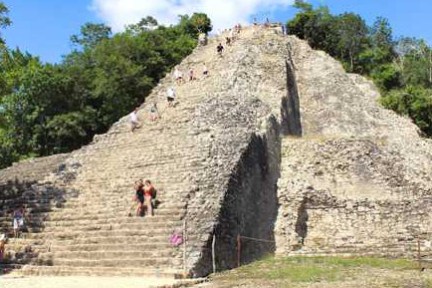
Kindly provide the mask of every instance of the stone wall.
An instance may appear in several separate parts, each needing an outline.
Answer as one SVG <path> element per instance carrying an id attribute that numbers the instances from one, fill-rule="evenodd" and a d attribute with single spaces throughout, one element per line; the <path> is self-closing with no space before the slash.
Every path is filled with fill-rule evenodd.
<path id="1" fill-rule="evenodd" d="M 257 241 L 247 238 L 253 238 L 274 241 L 274 223 L 276 218 L 277 210 L 276 184 L 279 177 L 280 149 L 280 126 L 272 117 L 268 122 L 268 129 L 261 134 L 253 134 L 237 165 L 230 175 L 220 207 L 213 231 L 204 248 L 202 256 L 193 269 L 194 275 L 205 275 L 212 272 L 211 244 L 215 236 L 215 259 L 217 271 L 237 267 L 237 240 L 238 234 L 246 238 L 241 238 L 241 263 L 250 262 L 268 254 L 274 253 L 275 247 L 274 243 Z"/>
<path id="2" fill-rule="evenodd" d="M 419 243 L 424 256 L 431 256 L 430 243 L 432 236 L 432 217 L 428 210 L 432 195 L 432 144 L 430 140 L 422 139 L 416 126 L 409 120 L 379 106 L 378 101 L 379 93 L 372 83 L 360 76 L 347 74 L 339 63 L 321 51 L 314 51 L 305 42 L 290 37 L 293 63 L 300 106 L 302 138 L 286 137 L 282 142 L 281 177 L 278 182 L 278 200 L 280 204 L 275 234 L 277 244 L 276 253 L 281 255 L 304 254 L 327 254 L 413 256 Z"/>
<path id="3" fill-rule="evenodd" d="M 282 131 L 281 123 L 291 117 L 296 117 L 289 102 L 295 104 L 288 90 L 287 56 L 288 46 L 286 42 L 278 41 L 278 35 L 270 31 L 246 39 L 233 51 L 228 54 L 232 59 L 223 74 L 227 75 L 216 93 L 208 94 L 208 101 L 195 110 L 196 115 L 194 122 L 201 139 L 198 145 L 210 147 L 205 170 L 202 174 L 193 175 L 195 190 L 189 195 L 187 215 L 188 235 L 195 240 L 188 241 L 187 266 L 196 277 L 212 272 L 211 245 L 214 234 L 216 238 L 216 267 L 218 271 L 237 266 L 236 235 L 274 241 L 273 230 L 277 212 L 276 183 L 279 176 L 280 152 L 280 142 Z M 242 242 L 242 262 L 249 262 L 274 251 L 274 243 L 252 241 L 245 238 Z M 212 185 L 202 185 L 207 181 Z"/>

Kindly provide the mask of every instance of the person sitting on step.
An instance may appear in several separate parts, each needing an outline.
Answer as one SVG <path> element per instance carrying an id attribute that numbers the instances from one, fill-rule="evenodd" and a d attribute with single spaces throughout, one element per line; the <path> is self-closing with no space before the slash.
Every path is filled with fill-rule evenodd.
<path id="1" fill-rule="evenodd" d="M 5 253 L 5 249 L 7 241 L 6 235 L 5 234 L 1 234 L 3 235 L 0 235 L 0 263 L 2 263 L 4 258 Z"/>
<path id="2" fill-rule="evenodd" d="M 14 210 L 12 214 L 13 220 L 14 237 L 17 238 L 20 236 L 21 229 L 24 227 L 25 210 L 24 205 L 22 205 L 15 209 Z"/>
<path id="3" fill-rule="evenodd" d="M 144 198 L 145 202 L 144 202 L 146 209 L 146 215 L 154 216 L 153 211 L 153 207 L 152 200 L 155 195 L 155 189 L 151 183 L 151 181 L 149 180 L 145 180 L 144 185 Z"/>

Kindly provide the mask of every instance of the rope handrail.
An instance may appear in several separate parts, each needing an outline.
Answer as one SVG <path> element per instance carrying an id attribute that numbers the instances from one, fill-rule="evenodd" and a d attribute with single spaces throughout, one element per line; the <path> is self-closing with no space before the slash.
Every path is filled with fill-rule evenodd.
<path id="1" fill-rule="evenodd" d="M 245 239 L 252 240 L 260 242 L 272 243 L 276 243 L 276 241 L 263 239 L 250 237 L 240 235 L 240 238 Z"/>

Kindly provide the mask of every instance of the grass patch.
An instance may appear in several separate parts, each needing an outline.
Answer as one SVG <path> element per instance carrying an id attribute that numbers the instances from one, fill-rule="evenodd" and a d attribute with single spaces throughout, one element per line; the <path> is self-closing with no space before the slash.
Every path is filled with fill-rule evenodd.
<path id="1" fill-rule="evenodd" d="M 220 279 L 226 281 L 234 281 L 237 279 L 244 279 L 274 281 L 281 281 L 291 283 L 307 283 L 344 281 L 346 279 L 353 279 L 361 273 L 370 269 L 377 270 L 382 269 L 400 271 L 417 269 L 416 263 L 405 259 L 390 259 L 366 257 L 347 258 L 339 257 L 292 257 L 280 258 L 268 257 L 264 259 L 241 267 L 230 272 L 214 276 L 214 279 Z"/>

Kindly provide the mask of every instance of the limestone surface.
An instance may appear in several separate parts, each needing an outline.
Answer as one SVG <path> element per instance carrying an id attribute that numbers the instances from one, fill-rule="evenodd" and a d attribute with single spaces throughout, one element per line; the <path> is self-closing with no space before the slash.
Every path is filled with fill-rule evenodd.
<path id="1" fill-rule="evenodd" d="M 210 75 L 177 86 L 170 72 L 152 92 L 137 112 L 142 126 L 134 132 L 130 131 L 128 116 L 122 117 L 106 134 L 95 136 L 92 143 L 69 154 L 36 160 L 40 164 L 22 163 L 0 172 L 0 181 L 9 185 L 0 187 L 2 229 L 10 231 L 11 220 L 8 212 L 15 204 L 26 203 L 30 219 L 24 238 L 10 240 L 7 252 L 7 269 L 21 268 L 19 273 L 33 275 L 132 276 L 171 277 L 187 274 L 196 277 L 236 266 L 274 252 L 281 255 L 304 253 L 315 254 L 331 254 L 414 255 L 418 246 L 425 257 L 430 251 L 431 218 L 429 208 L 432 191 L 432 143 L 419 135 L 419 130 L 408 120 L 382 108 L 377 102 L 379 94 L 371 82 L 357 75 L 346 74 L 338 62 L 322 52 L 312 50 L 303 40 L 283 35 L 276 29 L 250 27 L 219 57 L 215 48 L 225 35 L 209 39 L 208 45 L 199 47 L 178 66 L 184 72 L 192 68 L 199 74 L 205 62 Z M 153 217 L 130 217 L 134 180 L 151 179 L 158 192 L 159 204 Z M 175 107 L 166 107 L 166 90 L 175 87 L 177 102 Z M 175 231 L 183 233 L 184 241 L 178 248 L 169 244 L 169 237 Z M 151 122 L 149 112 L 154 103 L 158 104 L 160 119 Z"/>
<path id="2" fill-rule="evenodd" d="M 431 253 L 432 216 L 429 212 L 432 197 L 432 142 L 422 137 L 417 128 L 411 121 L 381 107 L 378 103 L 379 93 L 372 83 L 361 76 L 347 74 L 339 63 L 321 51 L 314 51 L 302 41 L 292 38 L 291 44 L 300 109 L 302 137 L 286 137 L 282 142 L 281 178 L 278 183 L 278 197 L 280 205 L 276 227 L 277 253 L 282 255 L 299 254 L 363 254 L 397 256 L 416 256 L 429 257 Z"/>

